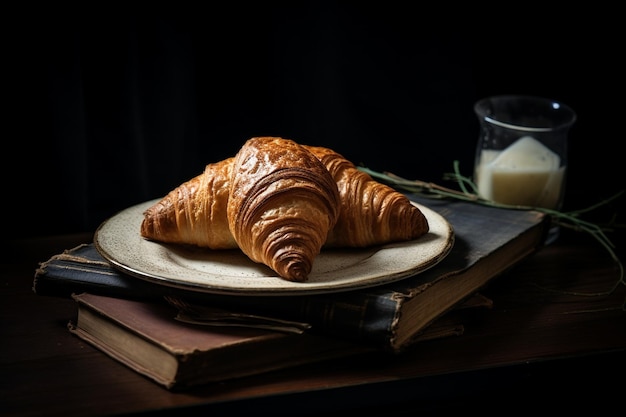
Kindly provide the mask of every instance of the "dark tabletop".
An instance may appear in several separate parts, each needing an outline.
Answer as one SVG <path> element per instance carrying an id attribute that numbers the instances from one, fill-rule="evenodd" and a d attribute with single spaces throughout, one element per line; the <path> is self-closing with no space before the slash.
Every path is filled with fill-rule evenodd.
<path id="1" fill-rule="evenodd" d="M 619 269 L 607 251 L 589 235 L 565 230 L 557 242 L 546 247 L 492 282 L 482 293 L 494 302 L 492 308 L 468 314 L 463 335 L 419 343 L 401 355 L 372 353 L 207 385 L 182 392 L 171 392 L 123 366 L 71 334 L 65 326 L 76 314 L 76 304 L 70 299 L 35 295 L 31 287 L 37 263 L 76 244 L 90 241 L 91 235 L 74 235 L 10 242 L 3 250 L 1 304 L 1 371 L 0 412 L 5 416 L 63 415 L 68 416 L 93 416 L 142 413 L 179 415 L 199 412 L 216 415 L 250 411 L 278 415 L 344 415 L 349 412 L 365 416 L 382 415 L 419 415 L 472 412 L 489 415 L 617 415 L 623 412 L 623 377 L 626 373 L 626 312 L 622 309 L 626 296 L 626 287 L 623 283 L 608 295 L 579 295 L 607 291 L 617 282 Z M 616 250 L 623 256 L 621 241 Z"/>

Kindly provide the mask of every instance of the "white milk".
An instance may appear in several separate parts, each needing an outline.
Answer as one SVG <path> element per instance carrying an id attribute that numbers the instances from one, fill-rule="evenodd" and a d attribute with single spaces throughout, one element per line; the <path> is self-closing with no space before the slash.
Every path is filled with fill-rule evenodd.
<path id="1" fill-rule="evenodd" d="M 503 151 L 483 150 L 476 171 L 476 178 L 478 190 L 481 197 L 504 204 L 551 208 L 558 208 L 562 182 L 564 177 L 565 167 L 560 167 L 560 157 L 531 136 L 526 136 L 519 139 Z"/>

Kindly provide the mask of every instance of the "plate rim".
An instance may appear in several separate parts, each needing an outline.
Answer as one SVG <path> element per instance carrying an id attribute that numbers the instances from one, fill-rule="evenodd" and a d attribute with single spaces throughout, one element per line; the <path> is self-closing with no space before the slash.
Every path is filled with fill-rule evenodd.
<path id="1" fill-rule="evenodd" d="M 421 209 L 430 224 L 436 220 L 443 230 L 443 236 L 436 238 L 440 243 L 441 247 L 439 252 L 413 267 L 365 278 L 361 282 L 356 276 L 355 281 L 341 284 L 312 285 L 308 282 L 301 283 L 288 281 L 275 275 L 276 282 L 281 285 L 271 288 L 262 288 L 215 285 L 211 284 L 203 285 L 185 280 L 184 278 L 160 275 L 129 264 L 114 254 L 110 253 L 110 248 L 103 244 L 100 238 L 103 231 L 114 222 L 119 220 L 121 216 L 127 216 L 131 213 L 137 212 L 137 238 L 144 239 L 139 234 L 139 225 L 144 209 L 162 199 L 159 198 L 136 204 L 120 211 L 102 222 L 95 231 L 93 239 L 94 245 L 101 256 L 118 270 L 140 280 L 147 281 L 157 285 L 199 293 L 250 296 L 282 296 L 326 294 L 375 287 L 394 282 L 420 274 L 441 262 L 451 251 L 455 242 L 455 235 L 453 227 L 441 214 L 422 204 L 412 201 L 410 203 Z M 398 246 L 417 244 L 421 237 L 414 240 L 405 242 L 397 242 L 364 249 L 376 253 Z M 166 252 L 171 244 L 149 241 Z M 187 269 L 193 274 L 199 271 Z M 427 233 L 432 233 L 432 229 Z"/>

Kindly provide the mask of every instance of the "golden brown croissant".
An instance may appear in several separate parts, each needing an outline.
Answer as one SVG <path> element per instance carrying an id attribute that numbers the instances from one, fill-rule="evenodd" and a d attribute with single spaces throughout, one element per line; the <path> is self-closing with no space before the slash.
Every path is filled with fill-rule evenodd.
<path id="1" fill-rule="evenodd" d="M 313 262 L 327 239 L 329 231 L 334 227 L 339 215 L 340 206 L 339 195 L 336 183 L 326 168 L 311 152 L 292 140 L 274 137 L 258 137 L 249 139 L 235 156 L 227 212 L 230 230 L 242 251 L 253 261 L 267 265 L 284 279 L 301 282 L 306 280 L 312 268 Z"/>
<path id="2" fill-rule="evenodd" d="M 414 206 L 406 196 L 391 187 L 376 181 L 368 174 L 360 170 L 351 162 L 338 153 L 328 148 L 309 146 L 305 145 L 326 167 L 333 177 L 339 189 L 341 204 L 339 219 L 329 235 L 325 247 L 364 247 L 381 244 L 416 239 L 429 231 L 429 225 L 427 219 L 418 207 Z"/>
<path id="3" fill-rule="evenodd" d="M 320 174 L 320 167 L 294 142 L 279 138 L 257 138 L 240 151 L 236 186 L 232 177 L 235 157 L 207 165 L 202 174 L 182 184 L 146 211 L 141 226 L 141 236 L 160 242 L 188 244 L 215 249 L 233 249 L 245 244 L 245 253 L 257 262 L 267 263 L 272 268 L 279 268 L 276 260 L 269 262 L 267 255 L 285 246 L 281 268 L 285 267 L 289 247 L 286 242 L 300 235 L 303 240 L 297 244 L 307 248 L 308 262 L 302 265 L 304 273 L 291 277 L 296 280 L 309 274 L 312 259 L 309 255 L 318 253 L 319 240 L 327 227 L 323 225 L 305 223 L 304 232 L 299 231 L 302 220 L 293 221 L 295 216 L 317 207 L 314 211 L 325 211 L 330 226 L 335 216 L 337 220 L 324 239 L 323 247 L 362 247 L 399 241 L 414 239 L 428 232 L 429 226 L 421 211 L 402 194 L 390 187 L 374 180 L 337 152 L 323 147 L 301 146 L 321 162 L 327 172 L 318 179 L 314 173 Z M 255 216 L 262 220 L 256 225 L 267 224 L 282 228 L 267 243 L 253 225 Z M 329 188 L 329 174 L 340 197 L 336 214 L 336 197 L 332 195 L 324 197 L 315 195 L 319 187 Z M 301 210 L 295 200 L 305 196 L 307 210 Z M 289 213 L 276 219 L 260 218 L 282 212 Z M 317 229 L 312 241 L 307 235 L 313 225 Z M 291 231 L 280 239 L 273 238 L 283 232 L 285 227 Z M 238 199 L 229 207 L 230 194 L 238 195 Z M 305 214 L 317 222 L 322 216 Z M 248 192 L 253 200 L 242 199 Z M 238 233 L 239 241 L 235 240 L 232 230 Z M 300 187 L 290 187 L 295 180 Z M 305 182 L 293 179 L 303 177 Z M 229 208 L 233 214 L 229 220 Z M 255 149 L 258 144 L 263 150 Z"/>
<path id="4" fill-rule="evenodd" d="M 232 167 L 234 158 L 232 157 L 219 162 L 208 164 L 203 173 L 182 184 L 144 212 L 144 218 L 141 225 L 140 233 L 144 238 L 167 243 L 187 244 L 214 249 L 229 249 L 238 247 L 229 229 L 227 218 L 227 207 L 230 189 Z"/>

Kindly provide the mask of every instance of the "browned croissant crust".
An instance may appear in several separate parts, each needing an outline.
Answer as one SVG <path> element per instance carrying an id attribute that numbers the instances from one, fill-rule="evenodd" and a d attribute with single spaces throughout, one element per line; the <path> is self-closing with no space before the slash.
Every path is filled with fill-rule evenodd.
<path id="1" fill-rule="evenodd" d="M 313 262 L 327 238 L 329 231 L 334 227 L 339 215 L 340 206 L 339 195 L 336 183 L 324 165 L 311 152 L 292 140 L 274 137 L 256 137 L 248 140 L 236 155 L 233 168 L 227 214 L 230 230 L 242 251 L 253 261 L 267 265 L 284 279 L 301 282 L 306 280 L 312 268 Z"/>
<path id="2" fill-rule="evenodd" d="M 328 148 L 300 145 L 282 138 L 257 138 L 240 151 L 236 178 L 232 178 L 235 157 L 207 165 L 202 174 L 182 184 L 145 211 L 140 233 L 144 238 L 169 243 L 189 244 L 212 249 L 232 249 L 240 247 L 252 259 L 280 269 L 289 264 L 287 255 L 294 246 L 287 244 L 297 236 L 301 237 L 299 250 L 308 253 L 301 260 L 302 273 L 285 275 L 297 280 L 308 275 L 321 238 L 325 247 L 361 247 L 414 239 L 428 232 L 429 225 L 422 212 L 403 195 L 392 188 L 376 181 L 338 153 Z M 304 224 L 298 213 L 315 220 Z M 281 252 L 274 261 L 268 261 L 269 254 Z M 333 217 L 337 220 L 326 236 L 324 231 L 333 223 Z M 307 202 L 302 208 L 296 200 L 301 198 Z M 312 154 L 325 168 L 320 171 L 320 164 L 311 159 Z M 238 197 L 228 206 L 231 194 Z M 278 228 L 274 234 L 268 234 L 272 227 Z M 260 224 L 272 226 L 262 230 Z M 316 230 L 311 236 L 311 228 Z M 251 199 L 243 198 L 247 194 Z"/>
<path id="3" fill-rule="evenodd" d="M 338 187 L 341 200 L 341 209 L 337 223 L 329 235 L 325 247 L 364 247 L 393 242 L 411 240 L 421 236 L 429 231 L 429 225 L 427 219 L 418 207 L 414 206 L 406 196 L 391 187 L 376 181 L 368 174 L 360 170 L 351 162 L 338 153 L 328 148 L 306 146 L 326 167 L 333 177 Z"/>
<path id="4" fill-rule="evenodd" d="M 229 249 L 239 247 L 229 229 L 227 218 L 227 207 L 231 181 L 231 174 L 234 158 L 232 157 L 219 162 L 208 164 L 203 173 L 182 184 L 144 212 L 144 218 L 141 225 L 140 234 L 145 238 L 166 243 L 189 244 L 214 249 Z"/>

